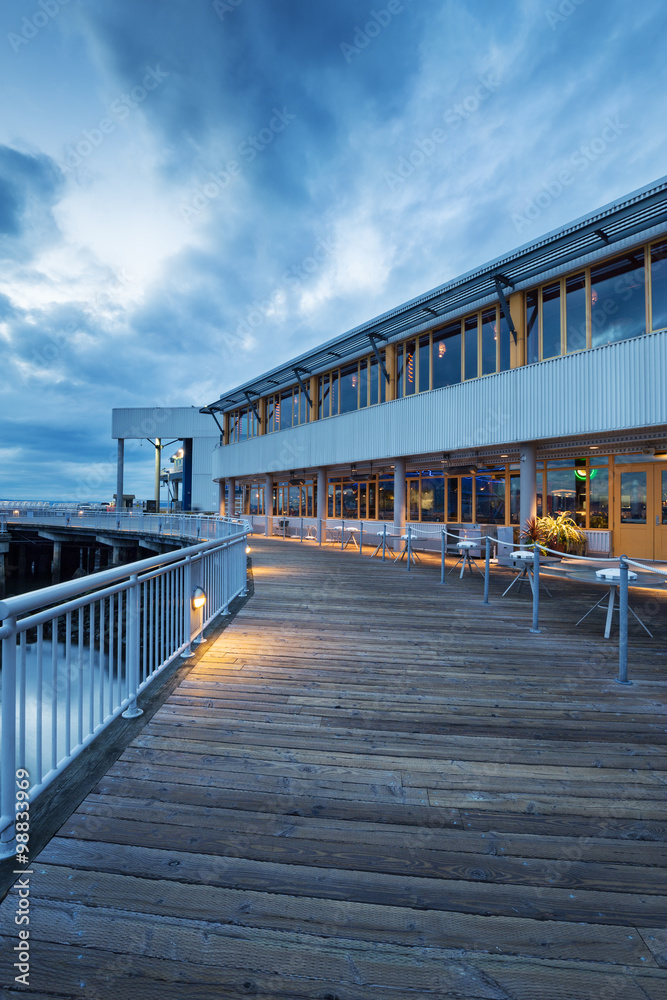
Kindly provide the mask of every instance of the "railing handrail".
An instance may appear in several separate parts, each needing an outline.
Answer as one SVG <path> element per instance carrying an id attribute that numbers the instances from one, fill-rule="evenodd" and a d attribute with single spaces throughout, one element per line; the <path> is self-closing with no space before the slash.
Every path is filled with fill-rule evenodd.
<path id="1" fill-rule="evenodd" d="M 210 540 L 163 554 L 97 572 L 88 576 L 38 589 L 10 597 L 0 602 L 0 620 L 24 615 L 39 608 L 58 603 L 62 600 L 89 593 L 94 600 L 96 592 L 114 583 L 185 559 L 206 551 L 224 547 L 246 537 L 249 529 L 244 529 L 236 533 L 222 538 Z M 3 634 L 3 630 L 0 626 L 0 638 Z"/>

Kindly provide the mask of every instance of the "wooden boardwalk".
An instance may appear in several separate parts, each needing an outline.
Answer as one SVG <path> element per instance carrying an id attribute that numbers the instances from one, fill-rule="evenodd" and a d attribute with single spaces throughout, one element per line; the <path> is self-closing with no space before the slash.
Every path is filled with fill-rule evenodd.
<path id="1" fill-rule="evenodd" d="M 253 542 L 254 595 L 32 865 L 30 988 L 12 989 L 15 891 L 0 906 L 3 940 L 0 989 L 1 997 L 165 1000 L 258 997 L 291 1000 L 440 1000 L 667 1000 L 667 946 L 665 886 L 667 727 L 662 709 L 667 677 L 667 596 L 643 598 L 643 613 L 656 633 L 652 642 L 631 626 L 630 688 L 614 684 L 617 644 L 602 639 L 602 611 L 575 630 L 573 624 L 600 592 L 557 580 L 542 605 L 542 635 L 531 635 L 528 594 L 500 599 L 507 571 L 492 580 L 490 607 L 482 607 L 481 579 L 451 577 L 442 589 L 434 562 L 413 571 L 333 549 L 260 539 Z"/>

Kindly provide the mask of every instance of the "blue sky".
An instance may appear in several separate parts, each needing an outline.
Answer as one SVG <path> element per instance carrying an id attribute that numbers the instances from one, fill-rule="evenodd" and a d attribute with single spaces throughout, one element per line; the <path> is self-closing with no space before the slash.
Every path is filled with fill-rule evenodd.
<path id="1" fill-rule="evenodd" d="M 662 0 L 396 0 L 139 0 L 5 0 L 0 9 L 0 77 L 4 98 L 0 134 L 0 197 L 1 497 L 108 499 L 115 488 L 115 446 L 109 437 L 113 406 L 202 405 L 238 383 L 369 318 L 665 174 L 666 8 Z M 151 497 L 153 448 L 126 445 L 126 488 L 140 497 Z"/>

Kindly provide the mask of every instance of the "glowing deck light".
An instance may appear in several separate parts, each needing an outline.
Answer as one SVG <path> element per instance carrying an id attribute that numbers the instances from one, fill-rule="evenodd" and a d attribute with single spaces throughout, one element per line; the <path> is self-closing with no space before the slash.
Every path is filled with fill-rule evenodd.
<path id="1" fill-rule="evenodd" d="M 204 591 L 201 587 L 197 586 L 193 589 L 192 598 L 192 605 L 193 609 L 198 609 L 204 607 L 207 599 Z"/>

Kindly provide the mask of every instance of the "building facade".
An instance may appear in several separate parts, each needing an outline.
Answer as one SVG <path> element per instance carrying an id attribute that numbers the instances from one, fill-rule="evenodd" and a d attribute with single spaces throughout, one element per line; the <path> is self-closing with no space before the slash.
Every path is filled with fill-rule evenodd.
<path id="1" fill-rule="evenodd" d="M 271 518 L 284 516 L 390 522 L 399 531 L 407 524 L 521 527 L 530 515 L 568 510 L 589 536 L 589 549 L 650 559 L 667 559 L 667 178 L 412 300 L 242 385 L 201 409 L 222 432 L 212 460 L 212 476 L 220 485 L 221 509 L 235 497 L 235 507 L 271 529 Z"/>

